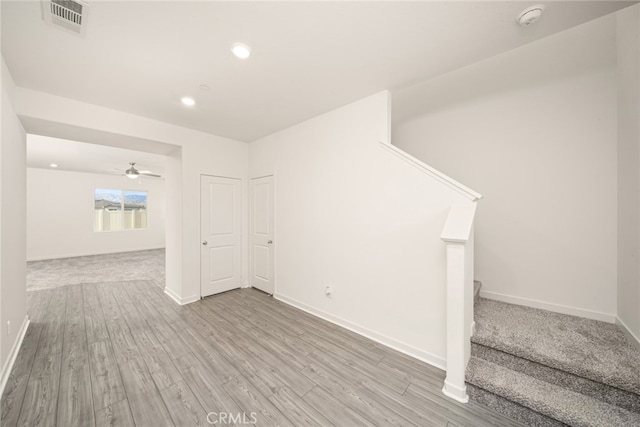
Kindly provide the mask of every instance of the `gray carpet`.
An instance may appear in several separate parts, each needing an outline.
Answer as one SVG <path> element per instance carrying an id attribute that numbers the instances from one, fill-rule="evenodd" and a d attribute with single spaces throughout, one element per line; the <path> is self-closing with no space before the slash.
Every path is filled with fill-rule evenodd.
<path id="1" fill-rule="evenodd" d="M 471 384 L 467 384 L 467 391 L 470 399 L 485 406 L 490 408 L 523 424 L 532 427 L 566 427 L 567 425 L 537 412 L 526 407 L 508 400 Z"/>
<path id="2" fill-rule="evenodd" d="M 154 281 L 159 287 L 164 287 L 166 278 L 165 273 L 165 249 L 160 249 L 78 257 L 35 261 L 27 262 L 27 291 L 50 289 L 63 286 L 85 283 L 92 283 L 137 280 L 147 280 Z"/>
<path id="3" fill-rule="evenodd" d="M 594 381 L 599 382 L 631 392 L 640 394 L 640 353 L 627 342 L 625 336 L 615 325 L 597 321 L 480 298 L 475 307 L 476 330 L 472 342 L 495 349 Z"/>
<path id="4" fill-rule="evenodd" d="M 499 396 L 509 396 L 509 400 L 537 412 L 571 426 L 595 427 L 610 426 L 640 426 L 640 414 L 626 410 L 590 397 L 532 377 L 479 358 L 471 357 L 467 372 L 467 381 L 471 384 Z"/>
<path id="5" fill-rule="evenodd" d="M 511 370 L 523 373 L 537 379 L 551 383 L 602 401 L 640 414 L 640 396 L 626 391 L 568 373 L 497 350 L 476 344 L 472 344 L 472 353 L 474 357 L 500 365 Z"/>
<path id="6" fill-rule="evenodd" d="M 626 341 L 626 337 L 615 325 L 487 299 L 478 298 L 475 305 L 476 332 L 472 339 L 471 359 L 467 368 L 466 377 L 470 398 L 516 420 L 532 426 L 551 427 L 567 425 L 575 427 L 616 426 L 640 426 L 640 352 Z"/>

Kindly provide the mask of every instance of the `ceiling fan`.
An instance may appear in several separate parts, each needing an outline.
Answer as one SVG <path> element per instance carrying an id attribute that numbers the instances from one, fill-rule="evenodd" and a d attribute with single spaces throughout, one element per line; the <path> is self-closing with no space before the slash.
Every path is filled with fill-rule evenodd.
<path id="1" fill-rule="evenodd" d="M 140 176 L 156 177 L 160 179 L 161 175 L 155 174 L 150 171 L 140 171 L 135 168 L 135 162 L 130 162 L 130 168 L 124 171 L 124 175 L 132 179 L 138 178 Z"/>

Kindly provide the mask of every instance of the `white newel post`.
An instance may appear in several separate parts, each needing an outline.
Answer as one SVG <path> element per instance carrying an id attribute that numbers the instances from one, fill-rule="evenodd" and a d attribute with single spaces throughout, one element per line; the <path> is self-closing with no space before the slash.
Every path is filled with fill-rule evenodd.
<path id="1" fill-rule="evenodd" d="M 470 355 L 471 326 L 473 321 L 473 226 L 475 214 L 476 202 L 469 205 L 452 205 L 440 238 L 446 243 L 446 377 L 444 382 L 443 393 L 449 397 L 464 403 L 468 402 L 465 381 L 465 371 Z"/>

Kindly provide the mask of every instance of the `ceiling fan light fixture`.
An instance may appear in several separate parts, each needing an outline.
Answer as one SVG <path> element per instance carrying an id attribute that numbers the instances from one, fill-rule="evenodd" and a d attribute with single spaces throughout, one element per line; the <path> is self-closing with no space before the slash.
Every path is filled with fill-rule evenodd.
<path id="1" fill-rule="evenodd" d="M 130 163 L 131 167 L 125 171 L 125 176 L 131 179 L 134 179 L 138 177 L 139 175 L 139 173 L 135 167 L 134 168 L 135 163 Z"/>

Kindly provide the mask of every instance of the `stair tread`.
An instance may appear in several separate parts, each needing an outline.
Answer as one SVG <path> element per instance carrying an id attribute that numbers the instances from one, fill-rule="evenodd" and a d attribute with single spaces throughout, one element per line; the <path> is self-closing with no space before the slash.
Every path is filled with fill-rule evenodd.
<path id="1" fill-rule="evenodd" d="M 483 298 L 479 298 L 474 310 L 476 326 L 473 342 L 511 354 L 585 378 L 635 393 L 640 395 L 640 353 L 627 342 L 625 336 L 615 325 L 607 323 Z"/>
<path id="2" fill-rule="evenodd" d="M 623 426 L 640 425 L 640 414 L 635 413 L 550 383 L 532 377 L 479 358 L 471 357 L 467 368 L 466 377 L 468 383 L 566 424 L 590 427 L 609 426 Z"/>
<path id="3" fill-rule="evenodd" d="M 634 393 L 626 391 L 563 371 L 494 349 L 473 343 L 471 353 L 475 357 L 530 376 L 537 379 L 545 381 L 594 398 L 609 404 L 615 405 L 627 410 L 640 414 L 640 397 Z"/>

